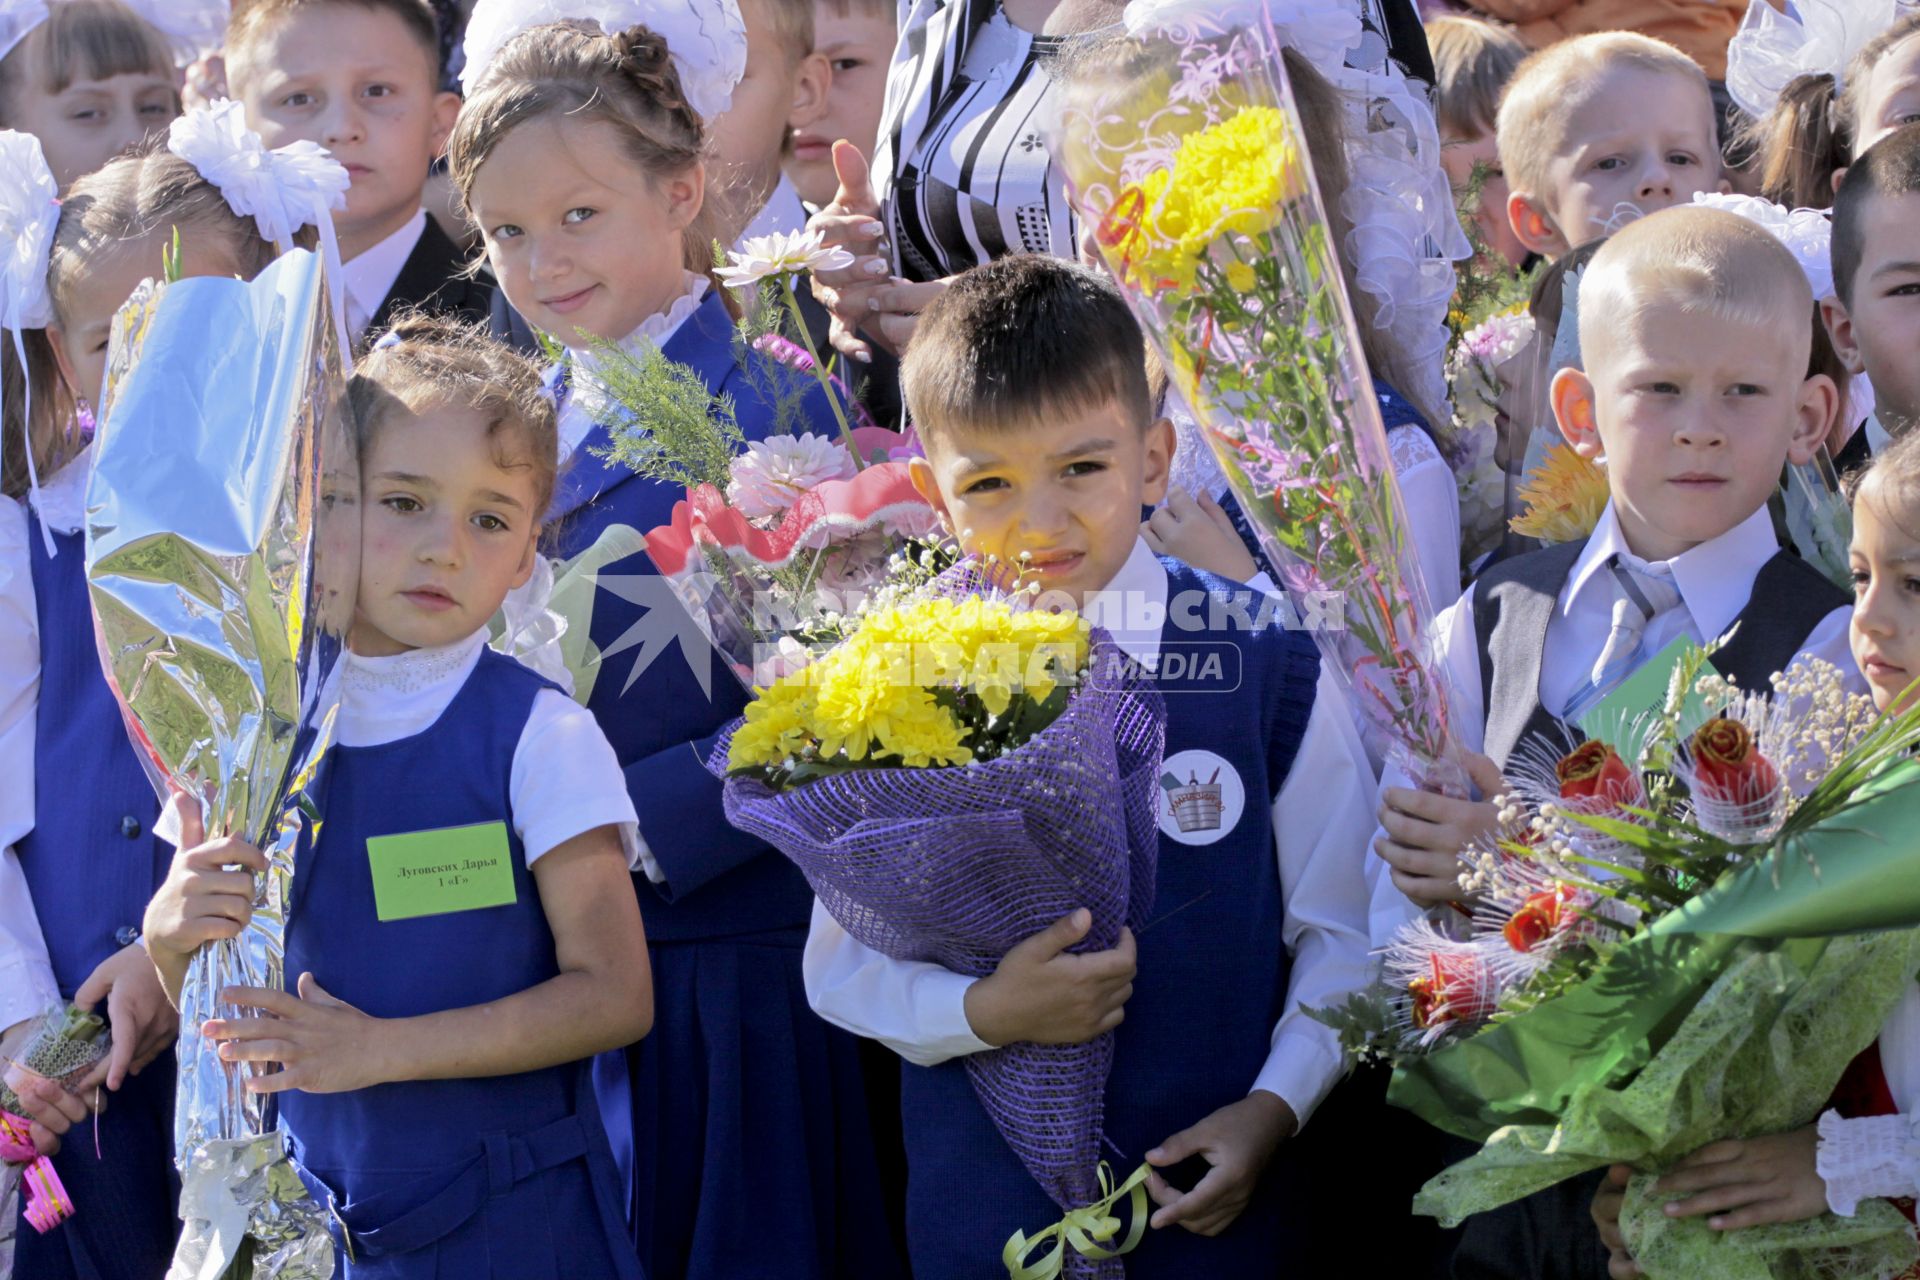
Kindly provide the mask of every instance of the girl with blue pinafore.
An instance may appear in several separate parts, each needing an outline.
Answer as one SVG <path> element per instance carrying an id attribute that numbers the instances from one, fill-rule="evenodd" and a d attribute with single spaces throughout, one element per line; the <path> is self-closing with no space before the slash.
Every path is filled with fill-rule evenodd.
<path id="1" fill-rule="evenodd" d="M 53 1164 L 77 1209 L 75 1218 L 42 1235 L 22 1222 L 16 1233 L 16 1273 L 42 1280 L 145 1280 L 165 1270 L 177 1235 L 173 1132 L 175 1018 L 139 940 L 143 910 L 165 874 L 171 851 L 153 832 L 161 810 L 95 652 L 84 562 L 85 493 L 90 467 L 90 406 L 102 383 L 112 316 L 144 277 L 155 275 L 176 228 L 181 238 L 181 276 L 251 277 L 273 259 L 274 248 L 191 163 L 154 142 L 76 181 L 58 209 L 46 270 L 51 326 L 25 335 L 33 397 L 32 446 L 41 482 L 30 492 L 27 536 L 12 548 L 18 563 L 0 570 L 15 626 L 27 619 L 39 700 L 32 732 L 32 830 L 17 842 L 18 867 L 45 947 L 56 994 L 107 1016 L 113 1039 L 113 1056 L 72 1094 L 44 1084 L 21 1093 L 35 1119 L 56 1133 L 74 1125 Z M 9 452 L 17 464 L 22 437 L 12 417 L 25 406 L 9 402 Z M 77 1127 L 103 1096 L 109 1104 L 84 1128 Z M 24 135 L 4 134 L 10 158 Z"/>
<path id="2" fill-rule="evenodd" d="M 276 1096 L 296 1167 L 327 1214 L 347 1280 L 639 1280 L 644 1271 L 624 1227 L 617 1173 L 591 1085 L 590 1058 L 645 1035 L 653 1013 L 643 926 L 626 885 L 637 836 L 613 751 L 589 715 L 556 684 L 488 646 L 488 623 L 536 565 L 539 515 L 551 498 L 556 462 L 554 411 L 535 365 L 449 320 L 404 319 L 362 363 L 347 391 L 360 442 L 361 575 L 339 679 L 338 737 L 315 787 L 325 818 L 298 857 L 286 939 L 286 972 L 295 990 L 233 988 L 223 998 L 249 1013 L 202 1025 L 225 1061 L 252 1065 L 249 1088 Z M 259 850 L 229 839 L 205 843 L 197 807 L 181 803 L 168 811 L 181 824 L 181 850 L 147 912 L 147 946 L 171 994 L 197 945 L 236 933 L 250 914 L 251 872 L 265 867 Z"/>
<path id="3" fill-rule="evenodd" d="M 889 1247 L 857 1043 L 807 1009 L 799 964 L 812 897 L 801 875 L 778 852 L 730 828 L 707 760 L 714 735 L 742 710 L 744 693 L 640 547 L 643 532 L 668 523 L 684 488 L 636 474 L 606 456 L 619 410 L 596 373 L 608 342 L 630 351 L 649 343 L 730 402 L 745 437 L 764 438 L 777 413 L 760 388 L 784 371 L 737 351 L 729 298 L 711 278 L 712 244 L 703 219 L 705 111 L 724 108 L 734 78 L 642 26 L 611 35 L 549 25 L 516 36 L 480 70 L 450 144 L 450 169 L 483 236 L 491 267 L 514 308 L 568 352 L 554 376 L 562 396 L 561 445 L 568 460 L 551 515 L 550 551 L 563 565 L 560 591 L 585 580 L 586 606 L 556 604 L 586 636 L 576 691 L 615 745 L 641 824 L 644 871 L 633 878 L 649 935 L 661 1019 L 647 1042 L 596 1064 L 603 1106 L 630 1180 L 632 1231 L 657 1280 L 886 1276 Z M 830 408 L 816 390 L 801 396 L 795 430 L 836 431 Z"/>

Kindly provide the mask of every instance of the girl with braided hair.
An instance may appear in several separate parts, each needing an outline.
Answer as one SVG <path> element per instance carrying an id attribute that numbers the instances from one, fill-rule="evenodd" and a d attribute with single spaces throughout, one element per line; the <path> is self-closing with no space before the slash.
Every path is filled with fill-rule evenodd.
<path id="1" fill-rule="evenodd" d="M 632 1230 L 654 1280 L 816 1280 L 893 1274 L 857 1041 L 815 1017 L 806 1003 L 800 967 L 812 896 L 798 870 L 774 849 L 728 826 L 719 783 L 705 768 L 715 734 L 744 707 L 744 693 L 724 663 L 699 639 L 673 643 L 683 608 L 641 548 L 640 532 L 668 523 L 683 488 L 636 474 L 606 456 L 620 412 L 601 377 L 607 350 L 652 344 L 731 402 L 746 439 L 767 436 L 777 414 L 764 389 L 785 370 L 745 367 L 757 354 L 736 352 L 730 297 L 714 280 L 707 169 L 709 120 L 727 107 L 745 59 L 744 29 L 733 1 L 646 5 L 646 25 L 608 31 L 573 21 L 519 29 L 529 8 L 549 16 L 570 6 L 482 1 L 468 27 L 467 102 L 449 145 L 450 174 L 481 233 L 492 270 L 516 311 L 565 350 L 553 375 L 561 388 L 560 447 L 568 462 L 550 514 L 549 554 L 599 568 L 590 586 L 589 656 L 574 689 L 615 746 L 638 817 L 643 854 L 633 879 L 648 933 L 659 1015 L 647 1040 L 597 1063 L 596 1088 L 631 1189 Z M 830 406 L 811 387 L 800 397 L 794 431 L 834 432 Z"/>

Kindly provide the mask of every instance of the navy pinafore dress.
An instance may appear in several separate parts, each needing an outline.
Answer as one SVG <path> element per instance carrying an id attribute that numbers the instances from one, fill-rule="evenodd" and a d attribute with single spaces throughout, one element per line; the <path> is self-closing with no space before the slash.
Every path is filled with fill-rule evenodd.
<path id="1" fill-rule="evenodd" d="M 285 969 L 289 988 L 306 971 L 328 992 L 375 1017 L 409 1017 L 485 1003 L 528 989 L 558 974 L 554 942 L 510 812 L 510 777 L 514 753 L 538 691 L 554 685 L 489 648 L 439 719 L 417 735 L 377 746 L 333 748 L 326 762 L 324 818 L 316 844 L 302 850 L 290 912 Z M 591 1086 L 589 1061 L 505 1076 L 392 1083 L 346 1093 L 279 1095 L 295 1161 L 316 1198 L 329 1209 L 346 1280 L 640 1280 L 643 1270 L 624 1228 L 617 1174 Z M 366 841 L 375 837 L 504 822 L 509 837 L 515 900 L 509 905 L 383 922 L 378 921 Z"/>
<path id="2" fill-rule="evenodd" d="M 97 655 L 86 585 L 83 534 L 54 534 L 57 556 L 50 558 L 36 529 L 28 539 L 41 647 L 41 681 L 36 720 L 35 829 L 16 846 L 61 995 L 69 1000 L 97 966 L 137 939 L 147 903 L 164 879 L 174 851 L 152 834 L 161 805 L 137 756 Z M 69 1133 L 53 1163 L 77 1210 L 76 1216 L 43 1237 L 21 1218 L 17 1225 L 15 1274 L 25 1280 L 149 1280 L 165 1272 L 176 1241 L 178 1185 L 172 1159 L 175 1058 L 170 1048 L 137 1075 L 130 1075 L 99 1117 Z"/>

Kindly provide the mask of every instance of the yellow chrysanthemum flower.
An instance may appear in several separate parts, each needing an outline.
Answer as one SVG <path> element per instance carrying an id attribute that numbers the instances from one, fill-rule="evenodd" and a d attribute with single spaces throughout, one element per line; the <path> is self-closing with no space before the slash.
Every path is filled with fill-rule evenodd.
<path id="1" fill-rule="evenodd" d="M 1218 240 L 1230 234 L 1254 236 L 1275 226 L 1288 203 L 1302 195 L 1304 179 L 1294 137 L 1284 114 L 1278 108 L 1259 106 L 1243 109 L 1228 119 L 1186 137 L 1176 152 L 1171 170 L 1156 170 L 1122 198 L 1121 208 L 1131 203 L 1142 206 L 1132 222 L 1110 229 L 1108 243 L 1116 249 L 1130 279 L 1136 282 L 1184 288 L 1192 283 L 1198 263 Z M 1237 273 L 1250 284 L 1250 267 Z"/>
<path id="2" fill-rule="evenodd" d="M 1605 472 L 1563 442 L 1546 450 L 1541 466 L 1524 478 L 1517 495 L 1528 504 L 1527 511 L 1509 521 L 1513 532 L 1558 544 L 1590 536 L 1610 496 Z"/>
<path id="3" fill-rule="evenodd" d="M 730 743 L 729 762 L 732 769 L 779 768 L 797 759 L 895 760 L 910 767 L 961 764 L 975 758 L 967 727 L 936 694 L 943 689 L 973 694 L 994 718 L 1006 715 L 1020 697 L 1043 700 L 1086 661 L 1090 646 L 1088 625 L 1080 616 L 1013 609 L 1006 601 L 929 599 L 874 611 L 846 641 L 806 669 L 789 675 L 759 694 Z"/>

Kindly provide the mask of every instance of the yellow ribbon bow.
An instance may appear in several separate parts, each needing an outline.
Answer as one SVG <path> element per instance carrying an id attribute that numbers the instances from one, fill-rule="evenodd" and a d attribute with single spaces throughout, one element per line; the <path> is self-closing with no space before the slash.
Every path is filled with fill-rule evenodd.
<path id="1" fill-rule="evenodd" d="M 1002 1259 L 1010 1280 L 1056 1280 L 1062 1273 L 1068 1245 L 1081 1256 L 1101 1261 L 1129 1253 L 1140 1243 L 1148 1223 L 1146 1183 L 1151 1168 L 1144 1163 L 1124 1182 L 1115 1188 L 1111 1167 L 1103 1160 L 1096 1169 L 1103 1196 L 1095 1202 L 1068 1212 L 1060 1221 L 1031 1237 L 1017 1230 L 1003 1249 Z M 1120 1221 L 1111 1212 L 1121 1197 L 1128 1197 L 1130 1225 L 1125 1238 L 1115 1249 L 1103 1247 L 1119 1233 Z M 1037 1260 L 1029 1261 L 1029 1255 L 1044 1244 L 1051 1247 Z"/>

